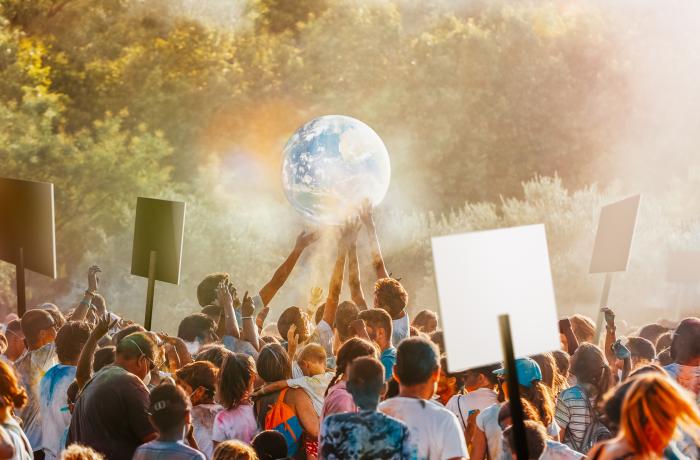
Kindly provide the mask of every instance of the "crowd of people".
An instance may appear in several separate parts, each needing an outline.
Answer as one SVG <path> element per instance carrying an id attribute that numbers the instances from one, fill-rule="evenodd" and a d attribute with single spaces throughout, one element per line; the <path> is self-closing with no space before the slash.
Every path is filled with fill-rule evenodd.
<path id="1" fill-rule="evenodd" d="M 89 268 L 85 293 L 75 307 L 64 311 L 51 302 L 34 307 L 21 318 L 7 316 L 0 337 L 0 459 L 137 459 L 214 460 L 333 459 L 500 460 L 515 458 L 515 440 L 505 368 L 499 364 L 458 372 L 447 370 L 438 316 L 426 309 L 409 319 L 409 298 L 399 279 L 392 278 L 385 267 L 370 207 L 341 228 L 327 292 L 313 287 L 309 300 L 281 311 L 275 323 L 268 320 L 269 304 L 289 276 L 302 253 L 316 241 L 318 234 L 302 232 L 289 255 L 258 293 L 238 295 L 235 278 L 224 272 L 206 275 L 197 288 L 198 311 L 180 320 L 177 336 L 153 332 L 112 312 L 99 290 L 101 271 L 97 265 Z M 563 349 L 515 360 L 529 459 L 565 460 L 700 459 L 700 319 L 691 316 L 675 324 L 651 324 L 626 331 L 627 337 L 618 336 L 615 312 L 605 308 L 605 344 L 595 344 L 595 322 L 579 314 L 559 321 Z M 359 234 L 366 233 L 375 279 L 372 299 L 365 298 L 360 277 L 357 242 Z M 350 300 L 340 300 L 346 277 Z"/>

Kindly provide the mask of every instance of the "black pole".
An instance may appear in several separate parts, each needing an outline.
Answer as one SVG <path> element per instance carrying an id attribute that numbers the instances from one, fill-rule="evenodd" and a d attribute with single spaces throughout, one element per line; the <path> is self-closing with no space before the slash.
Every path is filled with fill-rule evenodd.
<path id="1" fill-rule="evenodd" d="M 155 277 L 157 253 L 153 250 L 151 250 L 149 260 L 149 271 L 147 292 L 146 307 L 144 326 L 150 332 L 152 321 L 152 316 L 154 297 Z"/>
<path id="2" fill-rule="evenodd" d="M 522 403 L 520 397 L 519 385 L 515 363 L 515 359 L 510 326 L 509 315 L 505 314 L 499 316 L 499 321 L 501 338 L 505 368 L 507 373 L 508 395 L 515 442 L 515 449 L 517 460 L 529 460 L 528 455 Z"/>
<path id="3" fill-rule="evenodd" d="M 16 266 L 16 285 L 17 307 L 17 313 L 20 318 L 23 316 L 26 311 L 26 302 L 25 279 L 24 257 L 23 248 L 19 248 L 18 253 L 18 258 Z"/>

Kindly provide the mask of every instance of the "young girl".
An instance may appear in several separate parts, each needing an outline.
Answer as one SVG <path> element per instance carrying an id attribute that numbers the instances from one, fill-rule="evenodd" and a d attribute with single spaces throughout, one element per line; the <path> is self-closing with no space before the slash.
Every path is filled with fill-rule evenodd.
<path id="1" fill-rule="evenodd" d="M 0 453 L 4 453 L 15 452 L 13 457 L 11 453 L 9 457 L 20 460 L 27 460 L 32 459 L 32 449 L 27 438 L 19 424 L 13 415 L 13 409 L 22 407 L 26 404 L 27 398 L 26 391 L 19 385 L 15 373 L 11 367 L 3 361 L 0 361 L 0 424 L 2 436 L 0 436 Z"/>
<path id="2" fill-rule="evenodd" d="M 256 375 L 255 364 L 250 356 L 236 353 L 226 357 L 220 371 L 217 388 L 217 397 L 224 410 L 218 413 L 214 421 L 212 440 L 215 446 L 224 441 L 234 439 L 249 444 L 257 432 L 257 425 L 252 402 L 250 400 Z"/>

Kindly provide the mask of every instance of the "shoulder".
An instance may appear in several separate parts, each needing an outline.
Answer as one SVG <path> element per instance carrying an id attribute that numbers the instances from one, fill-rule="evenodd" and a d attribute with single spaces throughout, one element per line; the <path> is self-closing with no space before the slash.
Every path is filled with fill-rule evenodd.
<path id="1" fill-rule="evenodd" d="M 565 401 L 576 399 L 583 399 L 583 393 L 581 389 L 578 385 L 576 385 L 563 390 L 559 393 L 558 400 Z"/>

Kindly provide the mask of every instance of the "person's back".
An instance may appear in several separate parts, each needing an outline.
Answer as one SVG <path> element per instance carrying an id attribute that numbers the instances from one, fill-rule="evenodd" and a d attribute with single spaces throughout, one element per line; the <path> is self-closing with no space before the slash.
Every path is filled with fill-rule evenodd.
<path id="1" fill-rule="evenodd" d="M 675 332 L 671 343 L 670 352 L 673 363 L 663 367 L 681 386 L 692 392 L 696 397 L 696 401 L 700 403 L 700 318 L 686 318 L 680 323 Z"/>
<path id="2" fill-rule="evenodd" d="M 128 336 L 120 342 L 117 348 L 117 360 L 115 365 L 103 368 L 86 384 L 75 405 L 68 436 L 68 441 L 86 445 L 106 455 L 107 459 L 130 459 L 138 446 L 155 438 L 155 431 L 148 418 L 149 400 L 148 390 L 142 380 L 151 370 L 155 344 L 143 333 L 136 333 Z"/>
<path id="3" fill-rule="evenodd" d="M 377 359 L 369 357 L 357 358 L 349 367 L 348 390 L 352 395 L 355 402 L 361 410 L 356 413 L 344 413 L 332 415 L 324 419 L 320 436 L 319 459 L 411 459 L 415 458 L 409 439 L 409 428 L 401 421 L 377 411 L 376 408 L 384 388 L 384 368 Z"/>
<path id="4" fill-rule="evenodd" d="M 456 416 L 438 403 L 431 401 L 440 371 L 439 354 L 436 346 L 427 340 L 417 337 L 404 340 L 399 346 L 397 352 L 397 360 L 394 373 L 400 385 L 400 395 L 385 401 L 378 406 L 380 411 L 405 423 L 409 427 L 411 448 L 416 457 L 421 459 L 438 460 L 461 458 L 468 458 L 464 435 Z"/>

